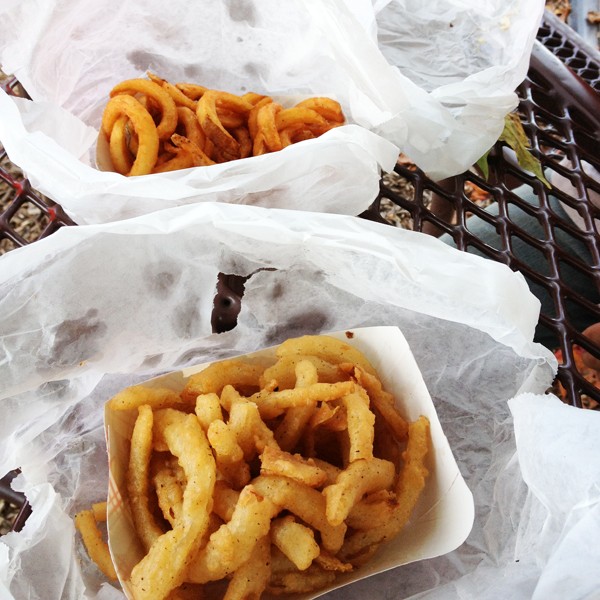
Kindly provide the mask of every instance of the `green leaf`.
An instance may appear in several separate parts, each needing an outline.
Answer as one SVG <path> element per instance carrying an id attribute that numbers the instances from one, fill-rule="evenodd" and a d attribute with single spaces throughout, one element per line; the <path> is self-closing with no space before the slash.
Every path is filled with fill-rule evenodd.
<path id="1" fill-rule="evenodd" d="M 530 151 L 530 144 L 518 114 L 511 113 L 506 116 L 504 129 L 498 141 L 504 141 L 515 151 L 518 163 L 523 169 L 532 173 L 549 188 L 551 187 L 544 175 L 541 163 Z"/>
<path id="2" fill-rule="evenodd" d="M 489 149 L 476 163 L 476 165 L 480 170 L 485 180 L 487 181 L 489 176 L 489 171 L 488 158 L 490 151 Z"/>

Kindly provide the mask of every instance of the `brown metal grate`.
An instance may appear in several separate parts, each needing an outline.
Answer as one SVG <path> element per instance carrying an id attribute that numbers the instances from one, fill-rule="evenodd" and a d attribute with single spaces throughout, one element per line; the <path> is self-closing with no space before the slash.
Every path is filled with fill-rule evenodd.
<path id="1" fill-rule="evenodd" d="M 600 392 L 580 371 L 578 357 L 579 347 L 600 357 L 600 349 L 580 334 L 585 327 L 600 320 L 600 239 L 594 219 L 600 219 L 600 211 L 586 199 L 592 193 L 600 193 L 600 183 L 589 178 L 580 161 L 586 161 L 600 172 L 600 159 L 597 150 L 600 133 L 600 95 L 541 44 L 534 47 L 529 75 L 518 91 L 520 99 L 519 111 L 534 154 L 542 162 L 547 174 L 553 171 L 567 178 L 578 191 L 571 196 L 554 188 L 549 189 L 531 174 L 519 167 L 504 143 L 497 143 L 490 155 L 488 179 L 473 171 L 435 184 L 419 171 L 400 162 L 395 169 L 397 175 L 410 183 L 413 195 L 400 194 L 383 184 L 380 197 L 366 216 L 378 220 L 382 200 L 387 199 L 411 214 L 415 229 L 451 237 L 457 247 L 504 263 L 523 274 L 531 286 L 537 286 L 538 295 L 544 298 L 537 334 L 539 341 L 556 351 L 560 362 L 556 388 L 565 391 L 566 401 L 575 406 L 598 407 Z M 485 192 L 497 207 L 496 214 L 492 215 L 470 199 L 466 191 L 474 186 Z M 587 226 L 580 230 L 569 218 L 556 211 L 558 201 L 576 210 Z M 522 258 L 524 254 L 535 255 L 546 267 L 536 271 Z M 514 191 L 519 185 L 537 199 L 533 206 Z M 523 226 L 515 216 L 525 214 L 533 224 L 533 229 Z M 575 246 L 582 250 L 585 259 L 567 249 Z M 560 163 L 564 156 L 572 161 L 571 166 Z M 576 288 L 570 283 L 580 279 Z"/>
<path id="2" fill-rule="evenodd" d="M 546 11 L 543 22 L 537 34 L 537 39 L 548 49 L 598 92 L 600 92 L 600 52 L 578 35 L 574 35 L 573 30 L 550 11 Z"/>

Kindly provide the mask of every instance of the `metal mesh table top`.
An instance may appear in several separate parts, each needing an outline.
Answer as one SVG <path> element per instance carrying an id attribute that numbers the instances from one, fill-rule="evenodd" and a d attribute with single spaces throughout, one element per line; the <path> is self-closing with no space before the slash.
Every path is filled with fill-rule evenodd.
<path id="1" fill-rule="evenodd" d="M 393 172 L 382 179 L 380 195 L 363 217 L 396 225 L 388 216 L 390 209 L 403 212 L 408 227 L 434 235 L 444 235 L 461 250 L 476 252 L 522 273 L 530 285 L 538 287 L 547 298 L 549 309 L 543 307 L 537 331 L 553 341 L 548 346 L 556 351 L 560 364 L 555 389 L 571 406 L 600 407 L 600 391 L 583 372 L 578 352 L 583 347 L 600 359 L 600 349 L 582 336 L 580 327 L 573 314 L 582 315 L 587 322 L 600 322 L 600 241 L 595 220 L 600 218 L 600 211 L 588 200 L 590 193 L 600 193 L 600 182 L 590 178 L 585 162 L 600 170 L 597 147 L 600 136 L 600 55 L 548 11 L 539 30 L 528 76 L 518 90 L 520 115 L 534 153 L 548 173 L 555 172 L 570 181 L 576 191 L 571 195 L 556 188 L 547 188 L 541 181 L 518 165 L 504 143 L 498 142 L 490 153 L 488 178 L 473 170 L 441 182 L 434 182 L 409 162 L 399 160 Z M 0 193 L 4 194 L 4 209 L 0 208 L 0 253 L 28 244 L 72 223 L 59 206 L 38 194 L 11 163 L 0 146 Z M 243 282 L 224 278 L 219 281 L 215 303 L 214 327 L 226 329 L 234 325 L 243 289 Z M 557 201 L 577 212 L 584 225 L 581 229 L 555 211 Z M 543 271 L 533 270 L 522 256 L 522 248 L 541 257 L 546 266 Z M 590 259 L 584 262 L 565 249 L 564 241 L 583 247 Z M 472 199 L 473 188 L 485 195 L 496 210 L 493 214 Z M 523 228 L 514 218 L 517 212 L 535 221 L 535 233 Z M 25 219 L 36 225 L 30 236 L 17 231 L 16 224 Z M 573 289 L 569 283 L 568 273 L 575 273 L 585 282 L 584 289 Z M 0 480 L 0 500 L 11 493 L 8 477 Z M 22 94 L 17 82 L 8 79 L 3 86 L 11 93 Z M 14 528 L 19 529 L 27 515 L 25 500 Z M 522 186 L 537 199 L 533 204 L 522 199 Z M 480 231 L 487 231 L 496 242 L 483 241 Z M 571 162 L 564 165 L 564 156 Z"/>

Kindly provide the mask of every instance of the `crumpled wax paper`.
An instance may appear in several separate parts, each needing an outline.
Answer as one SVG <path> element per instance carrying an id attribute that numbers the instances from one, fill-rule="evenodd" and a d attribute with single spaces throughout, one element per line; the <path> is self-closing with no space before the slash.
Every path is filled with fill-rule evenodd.
<path id="1" fill-rule="evenodd" d="M 33 99 L 34 108 L 0 93 L 0 138 L 11 160 L 25 171 L 35 187 L 62 205 L 78 224 L 106 222 L 180 204 L 204 200 L 251 203 L 287 208 L 359 214 L 376 195 L 379 170 L 391 170 L 400 148 L 435 180 L 466 170 L 492 146 L 502 131 L 504 115 L 517 105 L 515 89 L 525 76 L 529 55 L 544 6 L 542 0 L 491 0 L 483 5 L 477 0 L 438 0 L 425 4 L 407 0 L 381 1 L 373 6 L 369 0 L 302 0 L 288 4 L 276 0 L 211 2 L 157 1 L 107 0 L 101 4 L 90 0 L 19 0 L 1 5 L 0 60 L 3 70 L 16 75 Z M 281 156 L 269 156 L 235 166 L 194 169 L 192 173 L 144 178 L 142 183 L 94 172 L 96 136 L 109 91 L 120 80 L 143 76 L 148 69 L 173 82 L 190 81 L 237 93 L 252 90 L 273 95 L 325 95 L 339 99 L 353 128 L 326 135 L 327 150 L 317 142 Z M 307 190 L 303 200 L 291 204 L 297 190 Z"/>
<path id="2" fill-rule="evenodd" d="M 207 203 L 175 208 L 112 224 L 63 228 L 50 237 L 0 257 L 0 377 L 1 385 L 0 472 L 22 467 L 13 487 L 26 492 L 34 510 L 23 531 L 0 539 L 0 583 L 15 599 L 123 598 L 119 591 L 99 577 L 82 549 L 70 519 L 77 511 L 107 496 L 107 469 L 102 417 L 104 401 L 122 387 L 177 368 L 256 350 L 295 335 L 374 325 L 400 326 L 417 361 L 460 469 L 475 498 L 475 525 L 465 544 L 448 555 L 395 569 L 330 594 L 330 598 L 532 598 L 541 598 L 560 581 L 563 599 L 580 598 L 597 583 L 598 533 L 598 457 L 591 446 L 598 438 L 598 415 L 564 407 L 554 396 L 545 394 L 557 369 L 552 352 L 532 341 L 540 307 L 521 276 L 504 265 L 452 249 L 433 237 L 345 216 Z M 211 334 L 211 313 L 218 272 L 248 276 L 237 327 L 223 334 Z"/>

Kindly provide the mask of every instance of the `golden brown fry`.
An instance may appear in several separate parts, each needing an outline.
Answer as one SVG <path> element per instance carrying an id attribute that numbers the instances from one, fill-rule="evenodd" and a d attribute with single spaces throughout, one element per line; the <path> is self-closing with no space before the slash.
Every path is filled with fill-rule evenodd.
<path id="1" fill-rule="evenodd" d="M 171 141 L 179 148 L 183 150 L 191 157 L 193 165 L 194 167 L 203 166 L 209 166 L 215 164 L 213 160 L 209 158 L 199 146 L 187 138 L 176 133 L 171 136 Z"/>
<path id="2" fill-rule="evenodd" d="M 185 94 L 189 98 L 193 100 L 197 100 L 201 98 L 207 90 L 209 89 L 201 85 L 186 83 L 178 83 L 174 86 Z"/>
<path id="3" fill-rule="evenodd" d="M 266 154 L 269 152 L 265 137 L 263 132 L 258 132 L 253 139 L 253 155 L 258 156 Z"/>
<path id="4" fill-rule="evenodd" d="M 102 118 L 102 130 L 109 140 L 114 126 L 118 119 L 124 116 L 131 122 L 139 141 L 139 148 L 130 170 L 125 175 L 133 176 L 150 174 L 158 158 L 159 138 L 157 128 L 149 112 L 132 96 L 124 95 L 117 95 L 109 100 L 104 110 Z"/>
<path id="5" fill-rule="evenodd" d="M 206 141 L 206 137 L 197 119 L 195 112 L 189 108 L 180 106 L 177 110 L 178 118 L 178 125 L 177 132 L 188 139 L 195 144 L 202 150 L 204 149 Z"/>
<path id="6" fill-rule="evenodd" d="M 104 522 L 107 520 L 107 501 L 102 502 L 94 503 L 91 508 L 94 515 L 94 519 L 95 519 L 97 523 Z"/>
<path id="7" fill-rule="evenodd" d="M 295 107 L 284 109 L 278 112 L 275 118 L 275 122 L 278 130 L 282 130 L 299 124 L 299 123 L 319 134 L 323 133 L 331 128 L 331 125 L 318 113 L 312 109 L 300 107 Z"/>
<path id="8" fill-rule="evenodd" d="M 257 136 L 262 135 L 265 144 L 269 152 L 278 151 L 282 149 L 282 145 L 277 128 L 276 121 L 276 116 L 282 109 L 281 105 L 272 101 L 259 108 L 256 116 Z"/>
<path id="9" fill-rule="evenodd" d="M 247 122 L 247 118 L 245 114 L 241 114 L 232 110 L 217 107 L 217 113 L 219 120 L 221 124 L 225 129 L 230 130 L 240 127 L 245 126 Z"/>
<path id="10" fill-rule="evenodd" d="M 246 158 L 252 155 L 252 140 L 250 136 L 248 128 L 243 125 L 232 129 L 231 133 L 235 139 L 236 139 L 240 146 L 240 158 Z"/>
<path id="11" fill-rule="evenodd" d="M 160 108 L 161 114 L 160 121 L 156 127 L 157 134 L 160 140 L 164 140 L 169 139 L 176 129 L 177 123 L 177 111 L 176 104 L 167 91 L 166 91 L 158 84 L 152 81 L 140 78 L 123 81 L 114 86 L 110 93 L 110 97 L 114 98 L 119 95 L 128 94 L 132 96 L 138 93 L 151 98 L 157 103 Z"/>
<path id="12" fill-rule="evenodd" d="M 262 100 L 266 98 L 267 98 L 267 96 L 253 92 L 247 92 L 241 96 L 243 100 L 247 101 L 248 102 L 254 106 L 255 105 Z"/>
<path id="13" fill-rule="evenodd" d="M 230 160 L 238 159 L 240 156 L 240 149 L 239 144 L 225 128 L 219 118 L 217 111 L 217 106 L 222 109 L 228 109 L 242 115 L 247 116 L 248 112 L 252 109 L 252 105 L 248 102 L 237 96 L 224 92 L 213 90 L 208 90 L 202 96 L 198 102 L 197 109 L 197 115 L 202 128 L 207 136 L 223 154 Z"/>
<path id="14" fill-rule="evenodd" d="M 74 519 L 76 527 L 81 534 L 84 545 L 89 556 L 102 572 L 107 577 L 112 580 L 117 580 L 117 576 L 110 554 L 108 546 L 104 540 L 98 527 L 92 510 L 83 510 L 76 514 Z"/>
<path id="15" fill-rule="evenodd" d="M 267 96 L 262 98 L 254 103 L 248 115 L 248 123 L 247 123 L 250 135 L 253 141 L 257 137 L 258 131 L 258 122 L 257 124 L 258 111 L 265 105 L 273 102 L 272 98 Z"/>
<path id="16" fill-rule="evenodd" d="M 235 434 L 223 420 L 215 420 L 209 426 L 207 432 L 207 436 L 210 444 L 214 451 L 217 458 L 225 462 L 232 463 L 237 463 L 243 460 L 243 452 L 237 441 Z"/>
<path id="17" fill-rule="evenodd" d="M 330 121 L 341 124 L 345 121 L 345 119 L 340 103 L 332 99 L 324 97 L 314 97 L 302 101 L 296 104 L 297 107 L 312 109 L 328 121 Z"/>
<path id="18" fill-rule="evenodd" d="M 159 85 L 172 97 L 177 107 L 186 107 L 194 112 L 196 107 L 196 102 L 189 97 L 178 87 L 150 72 L 147 72 L 147 75 L 150 80 Z"/>
<path id="19" fill-rule="evenodd" d="M 152 172 L 155 173 L 165 173 L 194 167 L 194 160 L 191 154 L 182 148 L 178 148 L 176 152 L 169 158 L 160 162 L 160 158 Z"/>
<path id="20" fill-rule="evenodd" d="M 127 130 L 127 126 L 129 119 L 127 115 L 123 113 L 116 121 L 110 133 L 109 146 L 109 151 L 112 163 L 115 171 L 123 175 L 127 175 L 131 171 L 135 158 L 131 153 L 129 149 Z"/>
<path id="21" fill-rule="evenodd" d="M 284 128 L 284 129 L 279 130 L 280 139 L 284 148 L 295 143 L 309 139 L 313 139 L 319 136 L 309 129 L 302 123 L 298 123 L 297 125 Z"/>
<path id="22" fill-rule="evenodd" d="M 326 479 L 325 484 L 329 485 L 335 482 L 342 469 L 322 459 L 314 457 L 316 458 L 311 458 L 315 465 L 319 467 L 326 475 Z"/>
<path id="23" fill-rule="evenodd" d="M 165 81 L 162 86 L 173 99 L 177 107 L 184 107 L 194 112 L 195 112 L 197 106 L 197 102 L 188 97 L 184 92 L 174 85 L 170 83 Z"/>

